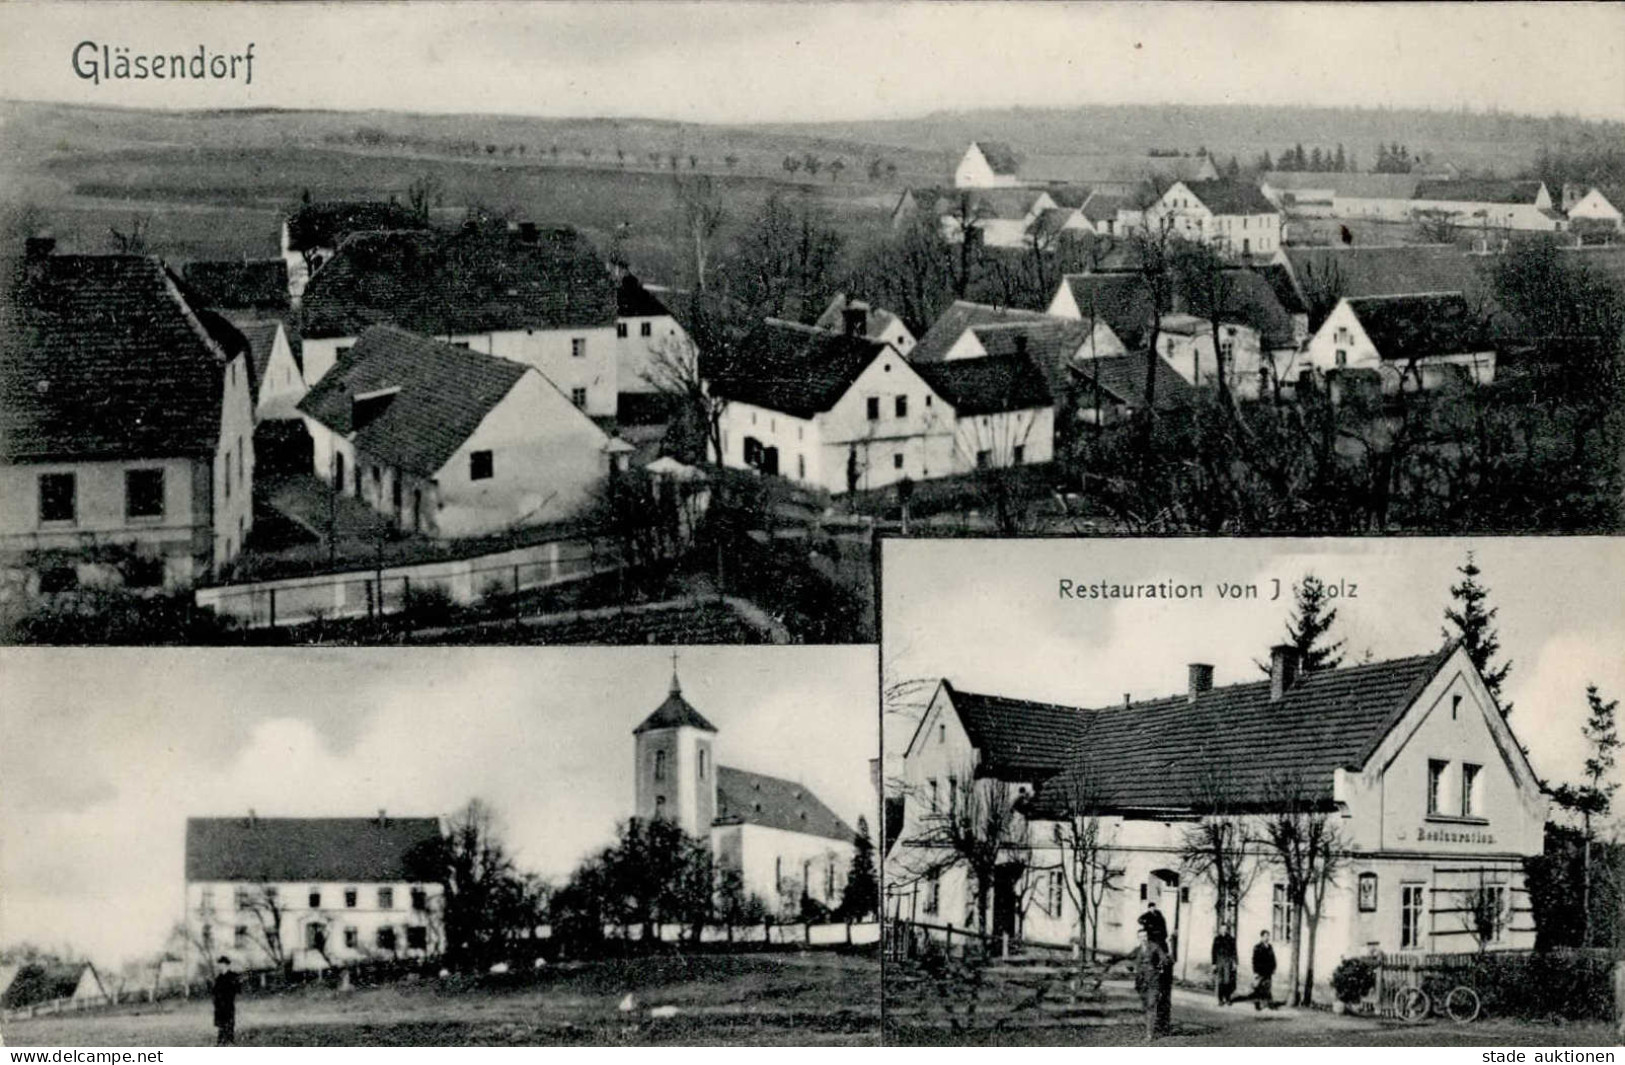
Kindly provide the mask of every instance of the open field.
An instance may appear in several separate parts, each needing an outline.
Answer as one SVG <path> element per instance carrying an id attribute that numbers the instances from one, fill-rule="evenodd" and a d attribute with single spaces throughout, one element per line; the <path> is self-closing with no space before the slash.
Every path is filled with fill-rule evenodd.
<path id="1" fill-rule="evenodd" d="M 654 1044 L 865 1045 L 877 1042 L 879 1025 L 879 960 L 832 953 L 680 957 L 586 964 L 547 971 L 537 981 L 505 987 L 448 981 L 344 992 L 328 990 L 244 997 L 238 1003 L 238 1042 L 248 1046 Z M 214 1043 L 210 1003 L 196 1000 L 7 1023 L 3 1036 L 9 1046 L 194 1046 Z M 616 1007 L 628 992 L 636 994 L 639 1009 L 625 1014 Z M 650 1018 L 650 1007 L 677 1006 L 675 1017 Z"/>

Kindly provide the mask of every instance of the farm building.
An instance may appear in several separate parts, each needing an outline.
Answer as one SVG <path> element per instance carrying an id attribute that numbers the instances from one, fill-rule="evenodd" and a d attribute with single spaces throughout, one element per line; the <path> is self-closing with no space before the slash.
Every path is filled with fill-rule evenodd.
<path id="1" fill-rule="evenodd" d="M 1346 297 L 1340 300 L 1307 346 L 1304 359 L 1309 367 L 1324 377 L 1375 372 L 1385 394 L 1408 389 L 1430 389 L 1452 382 L 1487 384 L 1494 380 L 1496 353 L 1484 322 L 1474 315 L 1460 291 L 1397 296 Z"/>

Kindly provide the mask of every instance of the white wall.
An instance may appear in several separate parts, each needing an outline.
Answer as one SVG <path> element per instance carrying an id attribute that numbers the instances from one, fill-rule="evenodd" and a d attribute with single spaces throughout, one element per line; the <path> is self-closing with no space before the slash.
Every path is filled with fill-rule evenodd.
<path id="1" fill-rule="evenodd" d="M 1053 458 L 1054 432 L 1054 407 L 982 415 L 956 417 L 954 424 L 954 473 L 966 473 L 979 467 L 978 455 L 986 451 L 989 464 L 996 468 L 1050 462 Z"/>
<path id="2" fill-rule="evenodd" d="M 279 882 L 272 885 L 244 882 L 188 882 L 186 886 L 186 917 L 193 960 L 210 962 L 223 955 L 231 959 L 235 969 L 250 970 L 268 967 L 273 963 L 256 940 L 263 940 L 262 926 L 254 908 L 236 909 L 236 889 L 243 888 L 251 899 L 260 898 L 264 886 L 275 886 L 282 920 L 280 930 L 284 951 L 296 969 L 305 970 L 375 958 L 432 956 L 443 949 L 439 918 L 444 896 L 439 884 L 334 882 Z M 327 963 L 318 951 L 305 948 L 306 925 L 321 923 L 327 929 Z M 396 950 L 392 952 L 377 947 L 377 930 L 388 927 L 396 931 Z M 427 949 L 408 949 L 406 928 L 424 927 Z M 412 909 L 412 888 L 420 888 L 426 895 L 426 910 Z M 379 906 L 378 888 L 393 890 L 393 906 L 386 910 Z M 249 930 L 244 945 L 238 947 L 235 930 L 240 926 Z M 346 947 L 345 929 L 355 929 L 357 946 Z M 210 927 L 209 954 L 203 955 L 203 926 Z M 356 907 L 346 907 L 345 890 L 356 890 Z M 313 909 L 309 904 L 312 888 L 320 894 L 320 906 Z"/>
<path id="3" fill-rule="evenodd" d="M 250 382 L 251 370 L 246 353 L 231 360 L 224 373 L 219 438 L 214 461 L 213 530 L 215 568 L 227 564 L 237 556 L 253 523 L 254 429 L 254 401 Z"/>
<path id="4" fill-rule="evenodd" d="M 1330 313 L 1320 329 L 1309 341 L 1304 354 L 1306 362 L 1321 374 L 1341 368 L 1375 370 L 1380 374 L 1384 391 L 1390 393 L 1417 386 L 1409 360 L 1382 359 L 1345 298 Z M 1419 384 L 1424 389 L 1435 387 L 1444 379 L 1436 369 L 1446 365 L 1463 367 L 1470 381 L 1481 384 L 1492 383 L 1495 370 L 1495 351 L 1426 357 L 1417 361 L 1423 377 Z M 1339 351 L 1344 353 L 1343 362 L 1339 363 Z"/>
<path id="5" fill-rule="evenodd" d="M 1611 222 L 1618 226 L 1622 219 L 1621 211 L 1607 200 L 1597 189 L 1592 188 L 1570 208 L 1568 215 L 1569 219 L 1582 218 Z"/>
<path id="6" fill-rule="evenodd" d="M 845 491 L 844 469 L 833 474 L 840 485 L 829 484 L 830 472 L 824 469 L 820 418 L 804 419 L 750 404 L 731 401 L 723 408 L 720 425 L 723 448 L 722 465 L 741 469 L 750 468 L 745 459 L 745 440 L 753 437 L 764 446 L 777 448 L 779 453 L 779 476 L 797 482 L 826 488 L 832 491 Z"/>
<path id="7" fill-rule="evenodd" d="M 967 150 L 955 170 L 954 183 L 957 188 L 977 188 L 1010 187 L 1020 184 L 1017 175 L 996 175 L 974 142 Z"/>
<path id="8" fill-rule="evenodd" d="M 907 477 L 917 481 L 954 472 L 952 410 L 913 369 L 907 361 L 892 351 L 885 351 L 868 366 L 830 411 L 820 416 L 823 456 L 820 464 L 829 490 L 844 493 L 849 453 L 856 451 L 860 471 L 859 486 L 864 489 L 884 487 Z M 868 398 L 879 399 L 879 419 L 868 419 Z M 901 418 L 896 415 L 897 397 L 907 397 L 907 414 Z"/>
<path id="9" fill-rule="evenodd" d="M 804 865 L 809 867 L 810 881 L 805 887 L 812 898 L 832 908 L 839 904 L 855 847 L 851 843 L 749 823 L 738 826 L 740 871 L 746 893 L 759 895 L 783 917 L 799 917 Z M 828 876 L 833 868 L 833 891 L 829 891 Z M 780 873 L 783 881 L 775 880 Z"/>
<path id="10" fill-rule="evenodd" d="M 633 393 L 652 393 L 661 390 L 645 378 L 654 358 L 664 345 L 679 344 L 686 340 L 686 333 L 671 315 L 648 317 L 627 317 L 618 319 L 618 324 L 626 327 L 626 337 L 616 337 L 615 343 L 617 387 L 619 391 Z M 644 328 L 648 328 L 648 335 L 644 335 Z"/>
<path id="11" fill-rule="evenodd" d="M 255 413 L 256 421 L 263 420 L 267 413 L 274 408 L 280 413 L 291 414 L 292 408 L 307 391 L 303 375 L 297 362 L 293 357 L 285 328 L 279 324 L 276 330 L 271 356 L 264 371 L 264 380 L 259 382 L 259 398 Z"/>

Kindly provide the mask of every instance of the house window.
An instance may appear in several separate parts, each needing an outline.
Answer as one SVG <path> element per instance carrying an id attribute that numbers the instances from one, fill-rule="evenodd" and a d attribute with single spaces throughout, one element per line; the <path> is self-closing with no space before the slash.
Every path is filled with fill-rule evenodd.
<path id="1" fill-rule="evenodd" d="M 938 790 L 938 784 L 936 778 L 928 779 L 928 788 L 930 807 L 931 811 L 936 811 L 939 805 Z"/>
<path id="2" fill-rule="evenodd" d="M 355 908 L 358 904 L 358 892 L 356 888 L 347 888 L 344 892 L 344 904 L 346 908 Z"/>
<path id="3" fill-rule="evenodd" d="M 805 480 L 806 476 L 805 457 L 798 454 L 797 459 L 798 479 Z"/>
<path id="4" fill-rule="evenodd" d="M 399 516 L 402 506 L 402 485 L 398 472 L 391 480 L 391 505 L 394 512 Z"/>
<path id="5" fill-rule="evenodd" d="M 959 806 L 959 780 L 954 776 L 950 775 L 948 779 L 948 808 L 950 812 L 958 811 Z"/>
<path id="6" fill-rule="evenodd" d="M 783 887 L 782 865 L 783 861 L 782 856 L 775 856 L 775 875 L 774 879 L 775 887 L 775 893 L 782 893 Z"/>
<path id="7" fill-rule="evenodd" d="M 924 405 L 928 408 L 932 407 L 932 396 L 928 393 L 924 398 Z"/>
<path id="8" fill-rule="evenodd" d="M 657 750 L 654 754 L 653 767 L 655 781 L 662 781 L 666 779 L 666 752 L 662 750 Z"/>
<path id="9" fill-rule="evenodd" d="M 246 925 L 238 925 L 234 927 L 233 938 L 233 948 L 239 950 L 243 950 L 247 948 L 249 944 L 248 929 Z"/>
<path id="10" fill-rule="evenodd" d="M 406 942 L 408 950 L 427 950 L 427 929 L 422 926 L 407 926 L 406 931 Z"/>
<path id="11" fill-rule="evenodd" d="M 415 887 L 410 890 L 411 908 L 415 911 L 422 912 L 428 910 L 428 898 L 426 890 L 420 887 Z"/>
<path id="12" fill-rule="evenodd" d="M 1062 913 L 1063 897 L 1063 890 L 1062 873 L 1058 870 L 1052 870 L 1050 873 L 1048 889 L 1048 911 L 1051 916 L 1059 917 Z"/>
<path id="13" fill-rule="evenodd" d="M 879 397 L 868 397 L 866 400 L 866 407 L 867 419 L 870 421 L 878 421 L 880 418 L 880 401 Z"/>
<path id="14" fill-rule="evenodd" d="M 1424 906 L 1425 888 L 1423 884 L 1401 884 L 1401 926 L 1400 945 L 1401 949 L 1415 949 L 1421 945 L 1422 921 Z"/>
<path id="15" fill-rule="evenodd" d="M 1337 349 L 1335 355 L 1335 363 L 1338 368 L 1342 368 L 1347 366 L 1347 351 L 1343 349 Z"/>
<path id="16" fill-rule="evenodd" d="M 640 337 L 648 337 L 652 336 L 652 323 L 647 321 L 640 323 Z"/>
<path id="17" fill-rule="evenodd" d="M 629 334 L 629 328 L 627 323 L 623 322 L 618 322 L 616 326 L 616 332 L 617 338 L 626 338 Z"/>
<path id="18" fill-rule="evenodd" d="M 388 910 L 393 908 L 394 902 L 394 896 L 393 889 L 389 887 L 380 887 L 377 892 L 377 904 L 379 909 Z"/>
<path id="19" fill-rule="evenodd" d="M 707 771 L 708 751 L 701 746 L 698 750 L 697 765 L 698 779 L 703 780 L 707 778 Z"/>
<path id="20" fill-rule="evenodd" d="M 979 450 L 976 456 L 976 467 L 979 469 L 988 469 L 991 465 L 991 450 Z"/>
<path id="21" fill-rule="evenodd" d="M 579 409 L 584 409 L 587 404 L 587 388 L 578 387 L 571 390 L 571 402 Z"/>
<path id="22" fill-rule="evenodd" d="M 320 889 L 316 887 L 311 887 L 308 893 L 308 907 L 313 910 L 320 909 L 322 904 L 322 898 Z"/>
<path id="23" fill-rule="evenodd" d="M 396 949 L 396 932 L 394 928 L 386 926 L 377 929 L 375 940 L 377 949 L 392 952 Z"/>
<path id="24" fill-rule="evenodd" d="M 493 453 L 490 449 L 470 452 L 470 480 L 481 480 L 492 479 L 494 472 L 494 464 Z"/>
<path id="25" fill-rule="evenodd" d="M 826 862 L 825 875 L 824 899 L 828 900 L 834 897 L 836 886 L 836 867 L 833 857 Z"/>
<path id="26" fill-rule="evenodd" d="M 926 882 L 926 891 L 924 903 L 924 912 L 928 915 L 938 915 L 940 907 L 940 874 L 933 872 Z"/>
<path id="27" fill-rule="evenodd" d="M 346 926 L 343 931 L 343 939 L 344 945 L 347 949 L 354 950 L 359 949 L 359 930 L 354 926 Z"/>
<path id="28" fill-rule="evenodd" d="M 164 471 L 159 469 L 126 470 L 125 477 L 125 511 L 127 519 L 161 518 L 164 513 Z"/>
<path id="29" fill-rule="evenodd" d="M 894 455 L 894 469 L 902 470 L 904 466 L 904 457 L 901 453 Z"/>
<path id="30" fill-rule="evenodd" d="M 946 727 L 945 723 L 939 723 L 938 734 L 939 745 L 946 743 Z"/>
<path id="31" fill-rule="evenodd" d="M 898 419 L 907 417 L 908 411 L 908 397 L 905 395 L 900 395 L 895 398 L 895 415 Z"/>
<path id="32" fill-rule="evenodd" d="M 212 913 L 214 909 L 214 893 L 212 888 L 206 887 L 201 889 L 199 905 L 198 909 L 200 913 Z"/>
<path id="33" fill-rule="evenodd" d="M 1485 885 L 1483 890 L 1487 895 L 1493 917 L 1493 922 L 1489 938 L 1490 942 L 1503 942 L 1509 923 L 1508 892 L 1506 885 Z"/>
<path id="34" fill-rule="evenodd" d="M 1025 449 L 1024 445 L 1014 445 L 1012 451 L 1012 460 L 1013 464 L 1018 465 L 1023 464 Z"/>
<path id="35" fill-rule="evenodd" d="M 304 929 L 304 945 L 307 950 L 321 951 L 325 949 L 326 942 L 325 929 L 320 923 L 312 923 L 306 925 Z"/>
<path id="36" fill-rule="evenodd" d="M 1430 759 L 1428 763 L 1427 810 L 1428 815 L 1436 815 L 1442 813 L 1442 796 L 1443 780 L 1447 767 L 1447 763 L 1443 761 Z"/>
<path id="37" fill-rule="evenodd" d="M 585 357 L 586 353 L 587 342 L 586 338 L 572 338 L 571 343 L 571 351 L 572 357 L 579 358 Z"/>
<path id="38" fill-rule="evenodd" d="M 1463 817 L 1475 817 L 1482 816 L 1481 790 L 1481 766 L 1464 763 L 1462 767 L 1461 792 L 1461 812 Z"/>
<path id="39" fill-rule="evenodd" d="M 1378 904 L 1378 875 L 1373 872 L 1364 872 L 1359 875 L 1357 882 L 1357 899 L 1359 912 L 1376 912 Z"/>
<path id="40" fill-rule="evenodd" d="M 1286 885 L 1274 884 L 1272 890 L 1271 933 L 1272 939 L 1282 943 L 1291 941 L 1292 927 L 1292 908 L 1289 902 Z"/>
<path id="41" fill-rule="evenodd" d="M 201 932 L 202 945 L 205 954 L 212 953 L 213 945 L 213 931 L 211 925 L 203 924 Z"/>
<path id="42" fill-rule="evenodd" d="M 40 474 L 38 485 L 39 519 L 41 523 L 76 521 L 76 475 L 71 473 Z"/>

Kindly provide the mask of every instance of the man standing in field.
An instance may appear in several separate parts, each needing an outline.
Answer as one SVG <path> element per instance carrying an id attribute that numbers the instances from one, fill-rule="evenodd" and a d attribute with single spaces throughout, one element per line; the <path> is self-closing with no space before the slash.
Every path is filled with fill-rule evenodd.
<path id="1" fill-rule="evenodd" d="M 217 1046 L 235 1045 L 236 999 L 240 989 L 240 978 L 232 971 L 229 957 L 221 956 L 218 960 L 220 970 L 212 985 L 214 1023 L 217 1029 Z"/>

